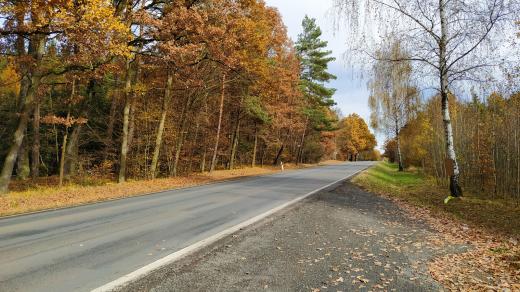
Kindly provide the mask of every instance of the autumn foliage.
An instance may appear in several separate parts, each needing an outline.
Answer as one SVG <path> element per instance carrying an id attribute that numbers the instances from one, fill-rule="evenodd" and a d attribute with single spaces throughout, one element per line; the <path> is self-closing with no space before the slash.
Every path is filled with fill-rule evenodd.
<path id="1" fill-rule="evenodd" d="M 451 108 L 456 137 L 455 142 L 460 152 L 460 162 L 462 167 L 461 182 L 465 188 L 484 198 L 507 198 L 519 200 L 520 190 L 520 95 L 516 93 L 506 96 L 499 93 L 494 93 L 483 98 L 474 94 L 471 100 L 465 100 L 452 96 Z M 446 184 L 447 172 L 445 163 L 443 146 L 444 142 L 442 120 L 439 110 L 440 99 L 436 96 L 422 106 L 419 114 L 403 128 L 401 133 L 403 157 L 405 165 L 422 167 L 429 174 L 436 178 L 439 183 Z M 386 154 L 391 160 L 395 158 L 395 140 L 389 140 L 385 145 Z"/>
<path id="2" fill-rule="evenodd" d="M 136 179 L 176 176 L 219 169 L 232 169 L 241 165 L 269 165 L 284 162 L 314 162 L 335 156 L 338 116 L 331 110 L 333 89 L 327 91 L 327 102 L 313 104 L 302 90 L 302 59 L 286 32 L 285 27 L 278 12 L 261 1 L 251 0 L 232 1 L 220 0 L 149 1 L 135 0 L 111 1 L 106 0 L 42 1 L 3 1 L 0 5 L 0 40 L 2 56 L 0 60 L 0 137 L 5 143 L 0 144 L 0 161 L 2 165 L 0 192 L 6 192 L 13 174 L 22 179 L 59 175 L 61 183 L 72 177 L 82 175 L 111 177 L 123 182 L 129 177 Z M 323 59 L 321 64 L 324 70 L 331 59 Z"/>

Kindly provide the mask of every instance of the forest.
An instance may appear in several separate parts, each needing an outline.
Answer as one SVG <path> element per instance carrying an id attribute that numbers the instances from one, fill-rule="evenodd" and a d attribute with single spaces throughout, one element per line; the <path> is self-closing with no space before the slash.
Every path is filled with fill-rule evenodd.
<path id="1" fill-rule="evenodd" d="M 455 143 L 458 151 L 461 167 L 461 182 L 464 189 L 488 199 L 511 199 L 517 202 L 520 200 L 520 94 L 504 95 L 496 92 L 482 99 L 475 95 L 470 101 L 459 100 L 453 95 L 451 104 L 453 119 Z M 445 154 L 442 147 L 444 143 L 442 133 L 443 129 L 441 115 L 439 114 L 440 100 L 437 96 L 425 103 L 421 108 L 399 133 L 402 162 L 405 166 L 421 167 L 426 173 L 434 177 L 439 184 L 444 184 L 449 170 L 445 166 Z M 384 149 L 391 161 L 398 161 L 396 139 L 392 138 L 385 143 Z"/>
<path id="2" fill-rule="evenodd" d="M 289 38 L 279 13 L 262 1 L 190 0 L 169 1 L 147 0 L 47 0 L 25 1 L 7 0 L 0 3 L 0 140 L 0 193 L 7 193 L 12 181 L 32 183 L 53 177 L 60 186 L 73 181 L 75 177 L 107 178 L 122 183 L 129 179 L 135 180 L 188 175 L 194 173 L 249 166 L 277 165 L 281 163 L 312 163 L 327 159 L 378 159 L 375 139 L 364 120 L 356 114 L 344 118 L 334 107 L 334 89 L 325 87 L 335 76 L 327 72 L 327 64 L 333 60 L 314 20 L 308 17 L 303 20 L 303 32 L 294 44 Z"/>
<path id="3" fill-rule="evenodd" d="M 518 57 L 520 34 L 520 24 L 518 20 L 519 2 L 515 0 L 483 1 L 427 1 L 423 2 L 358 0 L 354 1 L 335 0 L 335 6 L 339 21 L 348 25 L 347 33 L 352 40 L 348 47 L 356 65 L 367 64 L 369 97 L 371 113 L 370 125 L 378 132 L 387 136 L 387 141 L 383 147 L 389 160 L 398 164 L 398 170 L 418 169 L 434 179 L 438 185 L 449 187 L 450 195 L 446 199 L 446 203 L 456 197 L 462 197 L 465 191 L 484 199 L 504 199 L 518 203 L 520 198 L 520 63 Z"/>

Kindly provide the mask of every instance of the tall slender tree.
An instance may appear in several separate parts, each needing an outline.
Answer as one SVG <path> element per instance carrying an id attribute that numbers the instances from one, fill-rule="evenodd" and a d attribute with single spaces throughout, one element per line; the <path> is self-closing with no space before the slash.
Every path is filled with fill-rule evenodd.
<path id="1" fill-rule="evenodd" d="M 326 87 L 324 84 L 338 77 L 328 72 L 328 65 L 336 59 L 331 56 L 332 51 L 326 49 L 329 43 L 321 39 L 322 32 L 315 19 L 305 16 L 302 22 L 303 31 L 298 37 L 296 44 L 296 51 L 301 63 L 301 89 L 306 99 L 313 105 L 333 106 L 335 103 L 332 97 L 336 91 L 336 89 Z"/>
<path id="2" fill-rule="evenodd" d="M 400 135 L 401 129 L 407 125 L 408 121 L 414 117 L 419 105 L 418 93 L 411 80 L 412 70 L 410 61 L 405 61 L 388 62 L 383 60 L 388 59 L 406 59 L 406 53 L 402 51 L 401 44 L 397 41 L 392 44 L 390 48 L 381 50 L 377 52 L 379 60 L 374 63 L 372 78 L 369 84 L 370 93 L 369 100 L 369 106 L 371 110 L 371 126 L 375 129 L 394 136 L 396 143 L 397 160 L 399 167 L 399 171 L 403 171 L 404 167 L 400 144 Z"/>
<path id="3" fill-rule="evenodd" d="M 303 159 L 303 152 L 305 141 L 309 127 L 318 130 L 330 130 L 332 126 L 332 122 L 327 114 L 328 109 L 335 104 L 333 97 L 337 89 L 327 87 L 326 84 L 337 77 L 328 71 L 329 64 L 336 59 L 332 56 L 332 51 L 327 50 L 328 42 L 321 39 L 322 33 L 321 29 L 317 24 L 315 19 L 305 16 L 302 22 L 303 32 L 299 35 L 295 46 L 297 55 L 300 61 L 300 89 L 303 95 L 305 103 L 302 112 L 305 117 L 305 120 L 301 136 L 297 158 L 297 163 Z"/>

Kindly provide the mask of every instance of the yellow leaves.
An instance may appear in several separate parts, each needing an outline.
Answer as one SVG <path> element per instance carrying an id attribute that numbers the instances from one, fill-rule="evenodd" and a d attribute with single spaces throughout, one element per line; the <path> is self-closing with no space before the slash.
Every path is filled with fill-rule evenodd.
<path id="1" fill-rule="evenodd" d="M 141 95 L 146 93 L 148 89 L 145 83 L 139 82 L 134 85 L 133 85 L 132 89 L 133 93 L 137 95 Z"/>
<path id="2" fill-rule="evenodd" d="M 373 149 L 376 145 L 375 137 L 370 131 L 367 124 L 361 117 L 356 114 L 351 114 L 340 122 L 339 137 L 338 141 L 340 149 L 347 154 L 355 155 L 363 151 L 369 150 Z"/>
<path id="3" fill-rule="evenodd" d="M 130 53 L 127 43 L 131 38 L 129 27 L 120 19 L 114 15 L 113 7 L 109 0 L 84 0 L 81 7 L 74 7 L 68 14 L 73 16 L 74 22 L 69 17 L 68 22 L 63 23 L 69 35 L 67 37 L 75 38 L 76 42 L 91 49 L 93 53 L 128 57 Z"/>
<path id="4" fill-rule="evenodd" d="M 114 8 L 110 0 L 84 0 L 80 1 L 68 0 L 36 0 L 29 3 L 31 4 L 21 4 L 11 7 L 10 12 L 21 11 L 22 15 L 31 13 L 32 17 L 30 22 L 26 24 L 26 31 L 40 31 L 47 34 L 60 41 L 72 43 L 79 48 L 81 53 L 89 53 L 100 56 L 114 55 L 119 56 L 127 56 L 129 52 L 127 47 L 127 43 L 130 39 L 130 31 L 128 26 L 120 19 L 114 15 Z"/>
<path id="5" fill-rule="evenodd" d="M 3 68 L 0 64 L 0 95 L 10 95 L 8 94 L 14 95 L 18 94 L 20 87 L 20 77 L 17 72 L 13 64 L 8 60 Z"/>

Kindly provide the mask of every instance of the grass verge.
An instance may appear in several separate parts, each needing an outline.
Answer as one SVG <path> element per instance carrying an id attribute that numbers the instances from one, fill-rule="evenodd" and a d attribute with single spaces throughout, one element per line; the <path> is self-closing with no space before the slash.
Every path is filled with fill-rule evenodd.
<path id="1" fill-rule="evenodd" d="M 446 188 L 437 186 L 434 181 L 418 172 L 414 171 L 399 172 L 397 165 L 386 162 L 383 162 L 355 177 L 353 182 L 370 192 L 382 194 L 390 197 L 394 197 L 416 206 L 426 208 L 435 213 L 440 213 L 461 220 L 467 224 L 487 229 L 494 232 L 498 232 L 510 236 L 520 237 L 520 206 L 504 200 L 493 200 L 480 198 L 470 193 L 466 193 L 464 197 L 450 201 L 447 205 L 442 202 L 448 196 L 449 192 Z"/>
<path id="2" fill-rule="evenodd" d="M 423 220 L 438 232 L 432 239 L 443 238 L 451 244 L 471 246 L 466 252 L 451 254 L 434 258 L 429 264 L 430 274 L 446 288 L 453 291 L 520 291 L 520 247 L 519 243 L 520 227 L 520 206 L 504 200 L 489 200 L 480 198 L 470 193 L 466 193 L 465 197 L 453 200 L 444 205 L 443 199 L 448 195 L 447 189 L 437 186 L 432 180 L 418 172 L 398 172 L 397 166 L 385 162 L 379 164 L 358 176 L 352 181 L 361 187 L 371 192 L 380 194 L 391 199 L 412 217 L 417 220 Z"/>
<path id="3" fill-rule="evenodd" d="M 212 173 L 196 174 L 184 177 L 164 178 L 149 180 L 129 181 L 122 184 L 118 184 L 106 179 L 89 180 L 87 184 L 81 179 L 76 182 L 71 182 L 60 188 L 54 185 L 52 178 L 41 184 L 29 185 L 18 182 L 14 183 L 14 191 L 0 197 L 0 217 L 15 215 L 51 209 L 56 209 L 135 196 L 169 190 L 200 185 L 236 178 L 276 173 L 281 170 L 276 167 L 257 167 L 253 168 L 243 168 L 231 170 L 217 170 Z M 293 169 L 308 167 L 314 165 L 301 165 L 297 166 L 289 164 L 284 168 Z M 319 165 L 332 164 L 336 162 L 327 161 Z"/>

